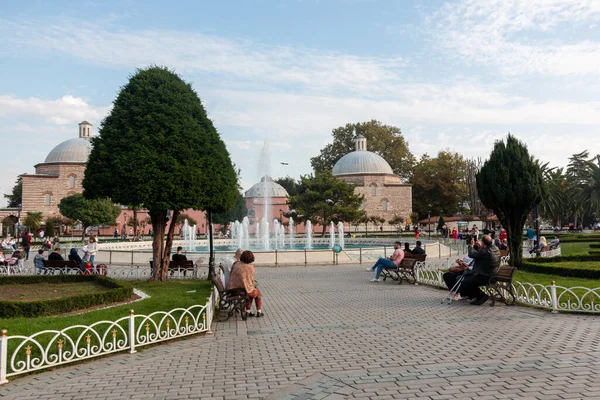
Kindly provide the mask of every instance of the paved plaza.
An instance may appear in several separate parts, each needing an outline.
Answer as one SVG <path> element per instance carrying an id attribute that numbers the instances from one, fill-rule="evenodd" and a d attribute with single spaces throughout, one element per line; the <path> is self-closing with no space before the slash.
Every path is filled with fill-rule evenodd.
<path id="1" fill-rule="evenodd" d="M 146 348 L 133 355 L 121 354 L 18 379 L 0 388 L 0 399 L 118 399 L 122 398 L 143 399 L 337 399 L 352 398 L 375 399 L 567 399 L 600 398 L 600 381 L 597 374 L 600 367 L 600 318 L 594 316 L 554 314 L 525 307 L 471 306 L 466 303 L 440 304 L 445 292 L 427 286 L 399 285 L 395 282 L 372 283 L 364 265 L 257 268 L 256 277 L 264 294 L 264 318 L 250 318 L 245 322 L 235 318 L 214 325 L 213 333 Z"/>

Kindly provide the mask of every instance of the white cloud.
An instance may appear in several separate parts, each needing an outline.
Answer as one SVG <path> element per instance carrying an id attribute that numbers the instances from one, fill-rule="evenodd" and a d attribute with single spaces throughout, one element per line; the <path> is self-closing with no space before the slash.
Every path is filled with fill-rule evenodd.
<path id="1" fill-rule="evenodd" d="M 597 75 L 599 71 L 597 67 L 600 57 L 600 43 L 586 39 L 586 34 L 579 39 L 571 32 L 577 28 L 590 30 L 600 19 L 600 2 L 596 0 L 492 0 L 488 1 L 464 0 L 457 3 L 447 3 L 429 20 L 431 32 L 441 46 L 446 48 L 462 59 L 479 65 L 496 68 L 503 74 L 513 76 L 526 73 L 535 73 L 544 75 L 567 76 L 588 74 Z M 569 29 L 571 35 L 564 35 L 565 28 Z"/>

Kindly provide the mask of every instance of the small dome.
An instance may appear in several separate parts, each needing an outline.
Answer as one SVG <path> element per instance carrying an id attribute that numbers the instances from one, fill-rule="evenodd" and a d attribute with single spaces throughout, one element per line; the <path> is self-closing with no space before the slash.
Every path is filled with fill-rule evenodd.
<path id="1" fill-rule="evenodd" d="M 249 190 L 245 192 L 245 197 L 252 198 L 256 197 L 260 198 L 265 197 L 288 197 L 288 193 L 285 188 L 280 185 L 272 180 L 273 179 L 265 175 L 260 182 L 252 186 Z"/>
<path id="2" fill-rule="evenodd" d="M 91 151 L 91 144 L 89 140 L 81 138 L 74 138 L 65 141 L 56 146 L 47 156 L 44 162 L 47 163 L 69 162 L 78 163 L 87 163 L 88 157 Z"/>
<path id="3" fill-rule="evenodd" d="M 347 154 L 337 161 L 332 171 L 334 176 L 357 174 L 394 174 L 393 170 L 387 162 L 380 156 L 372 152 L 361 150 Z"/>

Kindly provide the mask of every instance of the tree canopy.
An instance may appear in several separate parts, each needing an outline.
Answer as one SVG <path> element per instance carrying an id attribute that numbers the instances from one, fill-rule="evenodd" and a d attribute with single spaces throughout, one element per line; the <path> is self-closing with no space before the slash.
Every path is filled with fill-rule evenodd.
<path id="1" fill-rule="evenodd" d="M 235 202 L 232 208 L 228 211 L 214 214 L 213 219 L 215 223 L 223 224 L 227 224 L 231 222 L 237 221 L 241 221 L 247 216 L 248 212 L 245 199 L 242 193 L 238 192 Z"/>
<path id="2" fill-rule="evenodd" d="M 326 171 L 313 175 L 301 176 L 300 192 L 294 196 L 291 196 L 288 200 L 291 209 L 295 210 L 297 220 L 302 221 L 311 220 L 312 223 L 323 225 L 323 235 L 327 226 L 332 220 L 335 224 L 339 221 L 352 222 L 360 218 L 362 214 L 360 207 L 364 196 L 354 194 L 354 185 L 345 182 L 332 175 L 331 171 Z"/>
<path id="3" fill-rule="evenodd" d="M 401 133 L 400 128 L 393 126 L 384 125 L 380 122 L 375 120 L 361 123 L 349 123 L 344 126 L 333 129 L 332 134 L 333 138 L 333 142 L 326 145 L 320 152 L 318 156 L 311 158 L 311 164 L 316 174 L 326 171 L 331 171 L 336 162 L 346 154 L 355 150 L 355 145 L 354 141 L 355 135 L 363 135 L 367 140 L 367 150 L 378 154 L 384 158 L 389 164 L 394 172 L 399 175 L 404 179 L 409 179 L 415 159 L 409 150 L 408 145 Z"/>
<path id="4" fill-rule="evenodd" d="M 83 228 L 82 236 L 85 237 L 86 229 L 91 226 L 96 226 L 105 224 L 110 225 L 114 225 L 116 219 L 120 213 L 121 208 L 108 199 L 86 199 L 80 193 L 63 198 L 58 205 L 60 211 L 63 216 L 72 220 L 77 221 L 82 224 Z"/>
<path id="5" fill-rule="evenodd" d="M 468 192 L 466 185 L 466 161 L 459 153 L 447 151 L 440 151 L 436 157 L 432 158 L 427 154 L 423 155 L 413 169 L 413 174 L 409 182 L 412 184 L 413 202 L 413 209 L 419 213 L 420 218 L 425 218 L 430 210 L 433 215 L 453 215 L 461 210 L 461 203 L 467 200 Z"/>
<path id="6" fill-rule="evenodd" d="M 93 147 L 89 158 L 83 183 L 84 195 L 89 198 L 109 197 L 117 203 L 138 205 L 148 210 L 151 218 L 154 232 L 153 253 L 154 268 L 153 279 L 164 280 L 168 279 L 168 265 L 177 215 L 183 210 L 190 208 L 215 212 L 224 212 L 232 208 L 238 192 L 237 176 L 225 145 L 192 87 L 173 72 L 165 68 L 153 66 L 136 72 L 121 89 L 109 114 L 101 124 L 100 135 L 92 140 Z M 167 224 L 166 213 L 172 209 L 166 244 L 163 239 Z"/>
<path id="7" fill-rule="evenodd" d="M 275 180 L 275 182 L 282 186 L 287 192 L 289 196 L 293 196 L 299 193 L 300 189 L 300 184 L 295 178 L 288 176 L 280 178 L 279 178 Z"/>
<path id="8" fill-rule="evenodd" d="M 485 161 L 476 177 L 478 193 L 481 200 L 484 205 L 495 212 L 500 222 L 507 232 L 511 262 L 516 266 L 520 266 L 522 258 L 522 241 L 523 229 L 529 212 L 542 201 L 547 192 L 540 165 L 530 156 L 526 146 L 513 136 L 509 134 L 506 141 L 497 141 L 494 146 L 489 159 Z"/>
<path id="9" fill-rule="evenodd" d="M 41 226 L 43 221 L 43 213 L 41 212 L 27 212 L 24 222 L 24 224 L 29 230 L 34 232 L 38 230 Z"/>
<path id="10" fill-rule="evenodd" d="M 22 204 L 22 180 L 21 176 L 19 176 L 12 190 L 11 194 L 4 194 L 4 196 L 8 201 L 7 207 L 11 208 L 18 207 Z"/>

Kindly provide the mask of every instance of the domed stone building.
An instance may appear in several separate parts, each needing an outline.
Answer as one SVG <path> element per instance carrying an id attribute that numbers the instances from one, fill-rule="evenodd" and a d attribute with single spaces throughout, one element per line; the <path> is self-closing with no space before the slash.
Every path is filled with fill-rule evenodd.
<path id="1" fill-rule="evenodd" d="M 50 151 L 44 162 L 34 166 L 35 174 L 22 174 L 22 180 L 23 184 L 22 213 L 41 211 L 45 217 L 59 215 L 58 204 L 66 196 L 83 192 L 81 185 L 88 157 L 91 151 L 92 125 L 86 121 L 79 123 L 79 133 L 78 137 L 67 140 L 59 144 Z"/>
<path id="2" fill-rule="evenodd" d="M 398 215 L 406 220 L 412 212 L 412 185 L 403 184 L 400 176 L 395 174 L 387 161 L 377 154 L 367 150 L 367 139 L 361 135 L 355 137 L 356 148 L 354 152 L 348 153 L 338 160 L 332 171 L 333 175 L 347 182 L 356 184 L 355 193 L 364 195 L 363 207 L 368 217 L 377 216 L 385 219 L 386 223 Z"/>
<path id="3" fill-rule="evenodd" d="M 289 209 L 287 202 L 288 196 L 287 190 L 277 183 L 269 176 L 264 176 L 261 180 L 246 191 L 244 195 L 250 221 L 255 223 L 260 222 L 265 214 L 265 209 L 269 210 L 270 224 L 273 219 L 278 219 L 285 215 Z"/>

